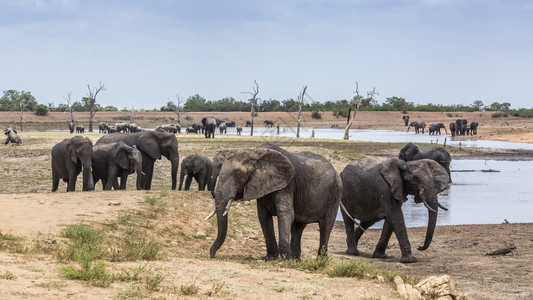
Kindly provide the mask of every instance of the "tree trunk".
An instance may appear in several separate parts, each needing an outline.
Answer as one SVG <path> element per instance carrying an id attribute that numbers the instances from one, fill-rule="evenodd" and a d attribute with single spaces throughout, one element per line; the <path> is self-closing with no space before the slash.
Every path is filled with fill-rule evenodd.
<path id="1" fill-rule="evenodd" d="M 349 138 L 349 130 L 352 124 L 356 114 L 356 110 L 354 108 L 353 116 L 351 119 L 349 114 L 349 117 L 348 115 L 349 120 L 345 130 L 345 133 L 343 138 L 344 140 L 348 140 Z"/>
<path id="2" fill-rule="evenodd" d="M 18 130 L 23 131 L 23 110 L 21 110 L 20 119 L 20 129 Z"/>
<path id="3" fill-rule="evenodd" d="M 251 115 L 252 119 L 251 124 L 251 136 L 253 136 L 254 120 L 254 108 L 252 104 L 252 110 Z"/>

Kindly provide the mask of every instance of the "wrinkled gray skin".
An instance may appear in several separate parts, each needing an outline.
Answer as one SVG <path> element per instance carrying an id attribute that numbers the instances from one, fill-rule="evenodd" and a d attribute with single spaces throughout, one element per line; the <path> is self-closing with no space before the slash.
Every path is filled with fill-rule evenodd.
<path id="1" fill-rule="evenodd" d="M 411 118 L 407 115 L 404 115 L 402 118 L 404 121 L 405 126 L 408 126 L 409 122 L 409 118 Z"/>
<path id="2" fill-rule="evenodd" d="M 182 190 L 183 182 L 185 178 L 185 185 L 184 190 L 189 190 L 193 177 L 198 184 L 198 186 L 200 191 L 204 191 L 207 184 L 207 186 L 209 191 L 213 191 L 213 187 L 211 185 L 211 178 L 213 170 L 213 162 L 208 157 L 194 154 L 185 158 L 181 163 L 181 170 L 180 177 L 179 190 Z"/>
<path id="3" fill-rule="evenodd" d="M 449 125 L 450 131 L 452 135 L 452 137 L 456 135 L 457 130 L 457 126 L 455 122 L 451 122 Z"/>
<path id="4" fill-rule="evenodd" d="M 8 126 L 5 130 L 4 132 L 7 136 L 5 141 L 4 144 L 12 143 L 15 144 L 20 144 L 22 143 L 21 138 L 17 135 L 17 131 L 10 126 Z"/>
<path id="5" fill-rule="evenodd" d="M 436 134 L 441 135 L 441 131 L 440 130 L 441 128 L 445 130 L 446 134 L 448 134 L 445 125 L 442 123 L 431 123 L 428 128 L 428 130 L 430 135 L 434 135 Z"/>
<path id="6" fill-rule="evenodd" d="M 96 144 L 93 148 L 92 162 L 93 178 L 95 184 L 100 180 L 102 180 L 102 185 L 104 190 L 109 190 L 113 187 L 116 189 L 126 189 L 128 174 L 136 173 L 136 186 L 137 190 L 141 190 L 142 166 L 142 154 L 135 146 L 131 147 L 122 142 L 116 142 L 118 143 L 104 144 Z M 120 177 L 120 188 L 118 184 L 118 177 Z"/>
<path id="7" fill-rule="evenodd" d="M 424 134 L 424 130 L 426 126 L 426 123 L 423 121 L 414 121 L 410 123 L 408 127 L 407 132 L 409 132 L 410 128 L 413 127 L 415 128 L 415 132 L 417 135 L 420 131 L 421 129 L 422 134 Z"/>
<path id="8" fill-rule="evenodd" d="M 267 253 L 265 259 L 275 259 L 281 256 L 286 259 L 299 258 L 301 253 L 301 237 L 306 224 L 318 222 L 320 230 L 320 239 L 319 254 L 324 254 L 327 249 L 330 233 L 335 221 L 342 191 L 342 186 L 340 178 L 331 164 L 322 156 L 308 152 L 298 153 L 292 153 L 274 145 L 266 144 L 258 148 L 229 150 L 225 155 L 215 193 L 215 208 L 218 228 L 217 237 L 210 250 L 210 256 L 214 258 L 218 249 L 222 246 L 227 234 L 228 220 L 229 201 L 241 201 L 257 199 L 257 206 L 258 216 L 266 243 Z M 273 216 L 277 216 L 279 235 L 279 246 L 276 240 L 273 221 Z"/>
<path id="9" fill-rule="evenodd" d="M 99 124 L 99 133 L 104 133 L 104 134 L 108 133 L 108 129 L 109 127 L 106 122 L 102 122 L 100 123 Z"/>
<path id="10" fill-rule="evenodd" d="M 151 185 L 155 160 L 160 159 L 164 156 L 171 162 L 171 170 L 172 190 L 176 190 L 178 168 L 179 164 L 178 143 L 175 135 L 167 132 L 159 131 L 144 131 L 130 134 L 122 133 L 114 133 L 103 136 L 98 140 L 96 144 L 105 144 L 119 142 L 121 141 L 132 147 L 135 145 L 142 155 L 142 166 L 143 173 L 141 181 L 141 188 L 147 190 L 151 189 Z"/>
<path id="11" fill-rule="evenodd" d="M 115 123 L 116 132 L 122 132 L 127 133 L 128 131 L 128 124 L 126 123 Z"/>
<path id="12" fill-rule="evenodd" d="M 204 131 L 205 137 L 206 138 L 214 138 L 215 134 L 216 124 L 216 119 L 212 117 L 204 117 L 201 122 L 202 122 L 202 124 L 205 128 L 205 133 Z"/>
<path id="13" fill-rule="evenodd" d="M 88 138 L 84 138 L 81 136 L 75 136 L 69 139 L 66 139 L 58 143 L 53 147 L 51 152 L 52 156 L 52 192 L 56 191 L 58 187 L 59 181 L 61 179 L 68 184 L 67 188 L 67 192 L 71 191 L 75 191 L 76 180 L 79 173 L 83 171 L 83 191 L 87 191 L 94 190 L 94 184 L 92 174 L 92 164 L 91 157 L 93 153 L 93 146 L 91 140 Z"/>
<path id="14" fill-rule="evenodd" d="M 413 143 L 408 143 L 401 149 L 399 155 L 399 159 L 406 161 L 410 161 L 422 159 L 431 159 L 443 166 L 451 179 L 450 164 L 452 158 L 448 151 L 441 147 L 437 147 L 427 148 L 421 147 Z"/>
<path id="15" fill-rule="evenodd" d="M 470 125 L 470 134 L 473 135 L 477 135 L 477 132 L 478 122 L 472 122 Z"/>
<path id="16" fill-rule="evenodd" d="M 222 122 L 219 126 L 220 134 L 227 134 L 227 126 L 225 122 Z"/>
<path id="17" fill-rule="evenodd" d="M 210 185 L 212 188 L 212 196 L 215 197 L 214 189 L 216 186 L 217 180 L 219 175 L 226 156 L 229 152 L 231 150 L 222 150 L 217 152 L 213 158 L 212 163 L 213 161 L 213 168 Z"/>
<path id="18" fill-rule="evenodd" d="M 75 128 L 75 124 L 72 122 L 71 122 L 68 124 L 69 130 L 71 134 L 74 133 Z"/>
<path id="19" fill-rule="evenodd" d="M 386 258 L 385 252 L 391 236 L 394 231 L 399 243 L 402 256 L 400 261 L 404 263 L 417 262 L 412 253 L 401 208 L 406 199 L 407 194 L 414 195 L 416 203 L 427 203 L 429 213 L 427 230 L 424 245 L 417 249 L 421 251 L 425 250 L 430 246 L 436 225 L 439 204 L 437 198 L 439 193 L 448 187 L 449 177 L 444 168 L 432 160 L 422 160 L 407 162 L 397 159 L 388 159 L 381 163 L 368 158 L 362 158 L 347 165 L 341 174 L 343 185 L 343 193 L 342 202 L 351 217 L 342 210 L 347 236 L 347 253 L 353 255 L 359 255 L 358 242 L 364 231 L 359 227 L 355 227 L 352 217 L 358 219 L 365 230 L 380 220 L 385 220 L 381 236 L 373 254 L 373 258 Z"/>

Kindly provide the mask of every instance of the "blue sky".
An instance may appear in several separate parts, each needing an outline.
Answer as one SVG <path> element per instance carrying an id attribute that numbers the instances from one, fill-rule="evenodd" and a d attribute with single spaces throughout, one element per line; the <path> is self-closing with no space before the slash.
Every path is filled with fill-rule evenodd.
<path id="1" fill-rule="evenodd" d="M 493 102 L 510 102 L 512 108 L 533 107 L 531 96 L 533 84 L 533 2 L 517 0 L 301 0 L 270 1 L 132 0 L 0 0 L 0 55 L 1 61 L 0 90 L 14 89 L 31 91 L 40 103 L 65 103 L 64 97 L 72 90 L 75 100 L 85 96 L 88 84 L 95 86 L 102 81 L 107 88 L 99 96 L 98 103 L 118 107 L 159 108 L 178 93 L 183 99 L 198 93 L 210 101 L 232 96 L 238 100 L 247 100 L 242 91 L 251 91 L 254 78 L 259 83 L 261 99 L 279 99 L 296 98 L 304 85 L 308 86 L 308 94 L 317 101 L 353 98 L 356 80 L 362 94 L 375 87 L 380 94 L 377 99 L 381 104 L 387 97 L 398 96 L 415 103 L 454 104 L 468 105 L 479 99 L 487 105 Z"/>

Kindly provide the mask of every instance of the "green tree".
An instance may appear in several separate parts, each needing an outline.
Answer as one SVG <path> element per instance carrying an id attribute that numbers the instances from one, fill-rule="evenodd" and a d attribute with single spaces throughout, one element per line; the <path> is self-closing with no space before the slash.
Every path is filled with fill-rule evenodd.
<path id="1" fill-rule="evenodd" d="M 38 104 L 35 98 L 31 94 L 31 92 L 20 91 L 16 90 L 5 90 L 3 95 L 0 99 L 0 111 L 20 111 L 21 109 L 24 111 L 33 111 Z"/>
<path id="2" fill-rule="evenodd" d="M 47 115 L 49 111 L 49 107 L 45 105 L 41 104 L 38 104 L 35 108 L 35 115 L 42 116 L 43 116 Z"/>
<path id="3" fill-rule="evenodd" d="M 190 96 L 186 101 L 184 105 L 185 110 L 190 112 L 194 111 L 196 112 L 201 111 L 205 111 L 206 101 L 206 99 L 202 97 L 198 94 L 193 95 L 195 96 Z"/>
<path id="4" fill-rule="evenodd" d="M 173 101 L 168 101 L 165 106 L 162 106 L 160 110 L 161 111 L 168 111 L 173 112 L 177 110 L 177 106 L 175 105 Z"/>
<path id="5" fill-rule="evenodd" d="M 484 105 L 483 101 L 479 100 L 477 100 L 473 102 L 472 107 L 479 109 L 477 110 L 482 110 L 484 109 Z"/>
<path id="6" fill-rule="evenodd" d="M 386 98 L 385 104 L 388 105 L 392 106 L 395 110 L 400 111 L 406 111 L 413 107 L 413 103 L 411 102 L 407 102 L 404 98 L 400 97 L 393 96 L 393 97 Z"/>

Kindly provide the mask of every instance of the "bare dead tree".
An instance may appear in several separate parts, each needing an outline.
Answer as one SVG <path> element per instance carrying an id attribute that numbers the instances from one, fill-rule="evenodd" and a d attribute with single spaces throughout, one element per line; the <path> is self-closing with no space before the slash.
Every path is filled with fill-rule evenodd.
<path id="1" fill-rule="evenodd" d="M 369 103 L 373 100 L 375 95 L 376 96 L 380 94 L 376 91 L 376 87 L 372 87 L 374 88 L 372 90 L 367 92 L 367 97 L 365 98 L 359 94 L 358 87 L 358 83 L 356 80 L 356 92 L 355 90 L 356 95 L 354 97 L 352 101 L 353 109 L 353 118 L 350 113 L 349 111 L 347 125 L 345 130 L 344 139 L 347 140 L 349 139 L 349 130 L 352 124 L 355 117 L 356 113 L 361 106 L 365 103 Z"/>
<path id="2" fill-rule="evenodd" d="M 130 111 L 130 123 L 134 123 L 135 117 L 135 110 L 133 105 Z"/>
<path id="3" fill-rule="evenodd" d="M 181 116 L 182 112 L 181 109 L 181 105 L 183 101 L 183 98 L 180 97 L 178 92 L 178 94 L 176 94 L 176 99 L 174 102 L 176 107 L 175 112 L 177 116 L 178 120 L 177 123 L 181 125 Z"/>
<path id="4" fill-rule="evenodd" d="M 304 86 L 303 90 L 299 96 L 298 97 L 298 103 L 299 101 L 298 108 L 299 108 L 298 117 L 297 136 L 298 137 L 300 137 L 300 132 L 301 114 L 303 109 L 304 97 L 307 87 L 308 86 Z"/>
<path id="5" fill-rule="evenodd" d="M 71 97 L 73 91 L 72 91 L 68 93 L 67 97 L 64 97 L 67 103 L 67 107 L 70 113 L 71 122 L 74 123 L 73 110 L 72 102 Z"/>
<path id="6" fill-rule="evenodd" d="M 255 109 L 260 98 L 257 97 L 257 96 L 259 92 L 259 87 L 257 82 L 254 78 L 255 87 L 252 87 L 252 92 L 241 92 L 241 94 L 250 94 L 251 96 L 250 100 L 249 101 L 251 105 L 251 119 L 252 117 L 251 126 L 251 134 L 249 135 L 253 136 L 254 120 Z"/>
<path id="7" fill-rule="evenodd" d="M 92 127 L 93 122 L 93 118 L 96 112 L 94 109 L 94 104 L 95 104 L 98 93 L 105 89 L 105 85 L 100 82 L 98 87 L 92 88 L 91 88 L 89 84 L 87 84 L 88 90 L 87 97 L 89 98 L 90 102 L 89 123 L 89 132 L 93 132 L 93 125 Z"/>
<path id="8" fill-rule="evenodd" d="M 20 131 L 23 131 L 23 114 L 25 107 L 26 109 L 26 104 L 24 103 L 24 99 L 23 95 L 21 95 L 18 97 L 18 101 L 20 110 Z"/>

